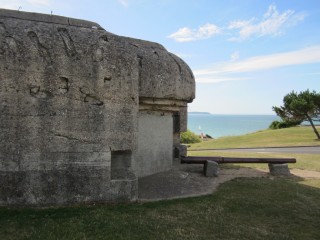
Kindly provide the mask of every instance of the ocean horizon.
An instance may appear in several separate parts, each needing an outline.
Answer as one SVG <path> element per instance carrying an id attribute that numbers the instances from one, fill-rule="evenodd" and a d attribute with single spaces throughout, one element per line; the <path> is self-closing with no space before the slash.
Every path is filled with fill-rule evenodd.
<path id="1" fill-rule="evenodd" d="M 252 115 L 224 114 L 212 114 L 205 112 L 188 112 L 188 129 L 200 135 L 201 133 L 210 135 L 211 137 L 216 138 L 227 136 L 236 136 L 246 134 L 263 130 L 267 129 L 272 122 L 281 119 L 276 115 Z"/>

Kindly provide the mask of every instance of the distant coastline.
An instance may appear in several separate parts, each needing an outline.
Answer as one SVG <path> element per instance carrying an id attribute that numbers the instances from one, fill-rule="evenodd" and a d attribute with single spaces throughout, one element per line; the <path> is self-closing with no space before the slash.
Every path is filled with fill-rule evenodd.
<path id="1" fill-rule="evenodd" d="M 188 112 L 188 114 L 200 114 L 211 115 L 211 113 L 207 112 Z"/>
<path id="2" fill-rule="evenodd" d="M 195 115 L 204 115 L 221 116 L 277 116 L 276 114 L 270 113 L 261 113 L 257 114 L 251 113 L 242 113 L 244 114 L 238 113 L 233 113 L 235 114 L 229 113 L 216 113 L 218 114 L 207 112 L 198 112 L 194 111 L 192 112 L 188 112 L 188 114 Z"/>
<path id="3" fill-rule="evenodd" d="M 211 114 L 207 112 L 189 112 L 188 117 L 188 129 L 189 129 L 199 135 L 201 134 L 207 134 L 215 138 L 227 136 L 234 136 L 241 135 L 262 130 L 267 129 L 271 123 L 275 120 L 280 120 L 280 118 L 275 115 L 229 115 L 215 114 Z"/>

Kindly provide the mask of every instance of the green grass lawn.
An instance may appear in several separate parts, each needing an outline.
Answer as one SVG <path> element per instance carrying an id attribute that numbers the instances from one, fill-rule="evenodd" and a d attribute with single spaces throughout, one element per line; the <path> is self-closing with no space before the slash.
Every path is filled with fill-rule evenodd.
<path id="1" fill-rule="evenodd" d="M 319 223 L 320 219 L 320 180 L 304 180 L 296 178 L 257 178 L 255 179 L 237 179 L 223 184 L 215 194 L 203 197 L 139 204 L 123 204 L 68 207 L 41 209 L 12 209 L 0 208 L 0 239 L 115 239 L 247 239 L 278 239 L 320 239 Z"/>
<path id="2" fill-rule="evenodd" d="M 320 146 L 320 141 L 316 139 L 316 137 L 311 127 L 307 126 L 301 127 L 295 127 L 283 129 L 273 130 L 269 129 L 257 132 L 239 136 L 223 137 L 216 139 L 194 144 L 190 144 L 190 149 L 213 149 L 232 148 L 255 147 L 268 147 L 291 146 Z M 320 131 L 320 127 L 316 128 Z"/>
<path id="3" fill-rule="evenodd" d="M 320 179 L 304 179 L 296 177 L 266 177 L 264 178 L 240 178 L 222 184 L 214 194 L 208 196 L 168 201 L 162 201 L 151 203 L 114 204 L 50 208 L 11 208 L 0 207 L 0 239 L 94 239 L 212 239 L 262 240 L 271 239 L 283 240 L 294 239 L 313 240 L 320 239 Z M 315 141 L 311 129 L 303 127 L 278 130 L 268 130 L 242 136 L 223 138 L 209 142 L 204 142 L 198 145 L 194 144 L 191 148 L 219 148 L 273 146 L 320 145 L 319 141 Z M 269 154 L 230 152 L 222 152 L 216 151 L 190 151 L 189 155 L 237 157 L 294 157 L 299 161 L 295 164 L 289 164 L 290 168 L 297 168 L 309 170 L 320 171 L 320 156 L 309 154 Z M 267 164 L 231 164 L 222 166 L 236 168 L 242 167 L 267 168 Z"/>

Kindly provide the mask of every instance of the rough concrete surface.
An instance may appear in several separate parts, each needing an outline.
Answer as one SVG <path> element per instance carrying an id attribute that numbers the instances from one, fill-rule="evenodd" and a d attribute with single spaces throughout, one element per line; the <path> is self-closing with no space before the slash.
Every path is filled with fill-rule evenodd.
<path id="1" fill-rule="evenodd" d="M 288 164 L 268 164 L 269 168 L 270 174 L 275 176 L 279 176 L 283 175 L 284 176 L 288 176 L 290 175 L 290 171 L 288 167 Z"/>
<path id="2" fill-rule="evenodd" d="M 115 35 L 106 31 L 97 24 L 92 22 L 64 17 L 0 9 L 0 184 L 0 205 L 51 205 L 98 201 L 135 200 L 137 196 L 137 173 L 131 166 L 136 166 L 134 156 L 137 151 L 138 123 L 139 112 L 165 112 L 172 117 L 177 113 L 185 116 L 186 105 L 194 98 L 194 78 L 187 64 L 158 44 L 136 39 L 131 39 Z M 170 126 L 172 133 L 166 140 L 173 142 L 173 127 Z M 169 151 L 175 146 L 170 146 Z"/>
<path id="3" fill-rule="evenodd" d="M 203 171 L 205 176 L 208 177 L 218 177 L 220 172 L 219 164 L 213 161 L 206 161 L 205 165 L 204 163 Z"/>

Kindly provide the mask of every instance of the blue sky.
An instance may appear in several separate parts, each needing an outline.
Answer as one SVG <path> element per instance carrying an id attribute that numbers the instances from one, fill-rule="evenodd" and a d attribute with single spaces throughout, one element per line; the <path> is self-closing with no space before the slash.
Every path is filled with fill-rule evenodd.
<path id="1" fill-rule="evenodd" d="M 193 103 L 189 105 L 189 111 L 205 111 L 217 114 L 272 114 L 272 106 L 282 104 L 283 96 L 291 91 L 313 90 L 320 91 L 320 0 L 281 0 L 277 1 L 261 0 L 150 0 L 6 0 L 0 0 L 0 8 L 46 13 L 84 19 L 97 22 L 108 31 L 117 34 L 157 42 L 186 61 L 194 72 L 196 80 L 196 98 Z"/>

